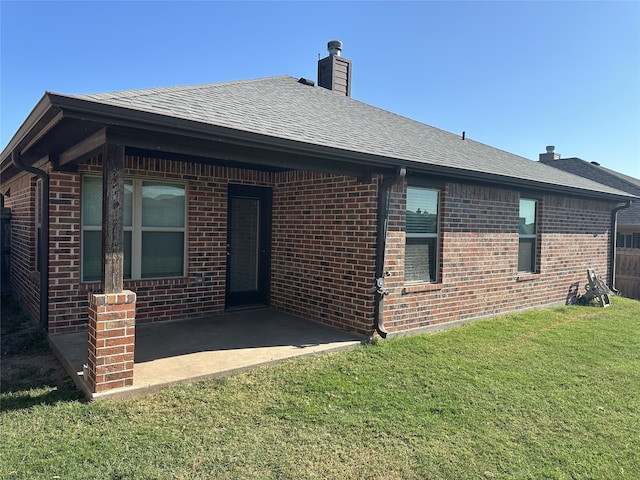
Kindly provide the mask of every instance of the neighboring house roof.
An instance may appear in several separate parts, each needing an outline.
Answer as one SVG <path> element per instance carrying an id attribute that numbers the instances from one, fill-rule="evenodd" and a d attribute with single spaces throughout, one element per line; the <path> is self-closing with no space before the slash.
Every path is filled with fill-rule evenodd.
<path id="1" fill-rule="evenodd" d="M 640 227 L 640 201 L 635 201 L 629 208 L 621 210 L 618 213 L 617 219 L 618 225 L 623 226 L 631 226 Z"/>
<path id="2" fill-rule="evenodd" d="M 579 158 L 573 157 L 550 160 L 541 160 L 541 162 L 557 169 L 587 178 L 620 190 L 628 192 L 636 196 L 640 196 L 640 179 L 635 178 L 604 167 L 597 163 L 589 162 Z M 635 200 L 629 208 L 618 211 L 618 225 L 625 226 L 640 226 L 640 200 Z"/>
<path id="3" fill-rule="evenodd" d="M 241 132 L 245 139 L 260 139 L 262 146 L 272 142 L 282 147 L 294 145 L 299 151 L 316 150 L 328 158 L 339 153 L 341 161 L 369 162 L 372 166 L 403 166 L 412 171 L 508 184 L 584 195 L 590 193 L 600 197 L 620 199 L 631 195 L 619 190 L 582 177 L 560 172 L 545 165 L 433 127 L 338 94 L 324 88 L 305 85 L 289 75 L 251 80 L 180 87 L 171 87 L 80 95 L 66 95 L 47 93 L 32 113 L 33 120 L 25 122 L 36 125 L 36 111 L 54 108 L 82 111 L 84 118 L 94 118 L 99 112 L 105 125 L 128 125 L 143 118 L 146 124 L 162 125 L 165 131 L 172 126 L 183 133 L 195 128 L 202 132 Z M 14 137 L 0 158 L 4 167 L 11 150 L 24 140 Z M 27 133 L 28 127 L 23 126 L 16 136 Z"/>

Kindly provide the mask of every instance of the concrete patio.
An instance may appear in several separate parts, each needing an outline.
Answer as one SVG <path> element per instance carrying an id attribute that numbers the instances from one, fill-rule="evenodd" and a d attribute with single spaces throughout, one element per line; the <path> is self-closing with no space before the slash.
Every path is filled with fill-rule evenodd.
<path id="1" fill-rule="evenodd" d="M 91 399 L 114 398 L 128 398 L 156 391 L 169 385 L 233 374 L 245 370 L 290 358 L 349 348 L 362 343 L 364 337 L 271 309 L 265 308 L 254 310 L 247 310 L 191 320 L 137 325 L 133 385 L 96 394 L 91 392 L 83 379 L 83 365 L 87 363 L 87 332 L 82 332 L 50 336 L 49 341 L 52 349 L 76 384 Z"/>

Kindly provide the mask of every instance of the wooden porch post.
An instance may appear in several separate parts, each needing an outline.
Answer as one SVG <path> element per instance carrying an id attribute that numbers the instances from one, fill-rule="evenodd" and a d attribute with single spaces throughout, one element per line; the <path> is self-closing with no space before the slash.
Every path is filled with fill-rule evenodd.
<path id="1" fill-rule="evenodd" d="M 124 145 L 105 144 L 103 148 L 102 161 L 103 175 L 102 234 L 102 276 L 101 281 L 103 294 L 120 293 L 123 289 L 123 241 L 124 231 L 123 227 L 124 207 Z"/>
<path id="2" fill-rule="evenodd" d="M 88 351 L 88 360 L 85 380 L 93 395 L 110 389 L 124 387 L 133 385 L 134 350 L 135 346 L 135 310 L 136 296 L 133 292 L 123 290 L 124 254 L 124 231 L 123 227 L 124 209 L 124 146 L 106 143 L 103 148 L 102 159 L 103 172 L 102 235 L 102 263 L 101 292 L 89 294 Z"/>

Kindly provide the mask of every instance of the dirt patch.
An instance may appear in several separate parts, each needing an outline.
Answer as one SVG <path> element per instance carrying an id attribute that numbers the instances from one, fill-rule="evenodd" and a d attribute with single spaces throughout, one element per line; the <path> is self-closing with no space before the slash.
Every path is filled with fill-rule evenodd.
<path id="1" fill-rule="evenodd" d="M 50 388 L 60 390 L 75 390 L 74 383 L 49 348 L 45 331 L 36 330 L 35 325 L 11 297 L 3 296 L 1 307 L 0 330 L 0 390 L 2 394 L 37 388 Z"/>

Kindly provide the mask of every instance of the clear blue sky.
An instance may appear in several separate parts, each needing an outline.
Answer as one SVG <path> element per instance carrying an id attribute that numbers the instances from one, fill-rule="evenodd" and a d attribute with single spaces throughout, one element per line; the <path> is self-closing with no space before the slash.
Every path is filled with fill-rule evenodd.
<path id="1" fill-rule="evenodd" d="M 465 130 L 467 137 L 534 160 L 550 144 L 564 157 L 578 156 L 640 179 L 640 1 L 615 2 L 245 2 L 58 2 L 0 1 L 1 26 L 0 149 L 5 146 L 46 90 L 61 93 L 84 93 L 238 80 L 286 74 L 315 80 L 318 55 L 326 56 L 326 42 L 335 39 L 344 41 L 343 55 L 353 61 L 353 98 L 458 134 Z"/>

